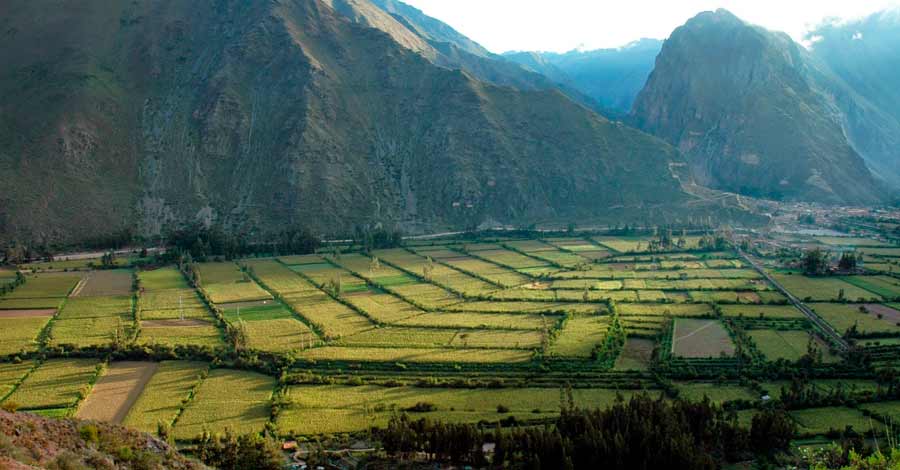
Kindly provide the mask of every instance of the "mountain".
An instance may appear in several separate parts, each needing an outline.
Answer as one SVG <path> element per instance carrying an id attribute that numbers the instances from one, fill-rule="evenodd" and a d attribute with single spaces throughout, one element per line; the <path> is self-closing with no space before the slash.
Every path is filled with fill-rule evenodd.
<path id="1" fill-rule="evenodd" d="M 0 4 L 0 30 L 6 47 L 0 48 L 0 231 L 0 239 L 72 244 L 130 233 L 153 238 L 185 223 L 202 222 L 253 235 L 301 225 L 327 235 L 346 233 L 358 225 L 389 224 L 411 232 L 482 224 L 595 219 L 669 222 L 686 214 L 688 201 L 693 214 L 733 210 L 713 205 L 703 209 L 702 197 L 685 192 L 682 157 L 670 145 L 639 131 L 607 120 L 553 89 L 525 91 L 480 81 L 467 72 L 440 67 L 427 59 L 430 45 L 386 22 L 375 28 L 347 18 L 332 1 L 154 0 L 77 2 L 61 9 L 53 0 L 11 0 Z M 370 5 L 357 1 L 356 7 L 371 12 Z"/>
<path id="2" fill-rule="evenodd" d="M 807 51 L 784 34 L 772 32 L 746 23 L 725 10 L 701 13 L 674 31 L 661 50 L 650 78 L 634 104 L 633 118 L 638 127 L 673 144 L 687 156 L 698 182 L 717 189 L 770 198 L 838 203 L 875 203 L 885 198 L 885 193 L 845 134 L 843 113 L 834 92 L 841 88 Z"/>
<path id="3" fill-rule="evenodd" d="M 533 71 L 543 74 L 560 83 L 566 83 L 595 100 L 605 108 L 626 114 L 630 111 L 635 98 L 645 84 L 654 66 L 655 60 L 662 47 L 663 41 L 652 39 L 642 39 L 619 48 L 585 51 L 575 50 L 563 54 L 528 52 L 511 52 L 503 55 L 508 59 L 514 61 Z"/>
<path id="4" fill-rule="evenodd" d="M 836 92 L 839 104 L 844 112 L 848 134 L 854 146 L 876 172 L 896 186 L 900 186 L 900 86 L 900 53 L 900 8 L 874 14 L 862 19 L 838 23 L 826 23 L 810 32 L 806 38 L 811 45 L 812 55 L 822 62 L 842 85 Z"/>
<path id="5" fill-rule="evenodd" d="M 558 83 L 541 74 L 526 69 L 515 63 L 493 54 L 444 23 L 426 15 L 416 8 L 395 0 L 322 0 L 337 12 L 354 22 L 384 31 L 390 35 L 401 45 L 421 55 L 435 65 L 455 70 L 461 70 L 482 81 L 526 91 L 545 90 L 560 90 L 571 99 L 591 109 L 602 111 L 602 107 L 591 98 L 565 83 Z"/>

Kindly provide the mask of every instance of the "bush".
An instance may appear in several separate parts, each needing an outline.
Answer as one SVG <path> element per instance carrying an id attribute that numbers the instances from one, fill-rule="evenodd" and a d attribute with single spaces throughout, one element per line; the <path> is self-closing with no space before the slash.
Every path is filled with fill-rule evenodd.
<path id="1" fill-rule="evenodd" d="M 90 443 L 97 444 L 99 441 L 99 433 L 98 428 L 94 425 L 90 424 L 86 424 L 79 428 L 79 435 L 85 442 Z"/>
<path id="2" fill-rule="evenodd" d="M 497 412 L 502 414 L 509 413 L 510 409 L 506 406 L 501 404 L 497 406 Z"/>
<path id="3" fill-rule="evenodd" d="M 411 412 L 415 412 L 419 413 L 437 411 L 437 406 L 432 403 L 426 402 L 417 402 L 414 406 L 406 408 L 405 411 Z"/>
<path id="4" fill-rule="evenodd" d="M 0 409 L 1 409 L 7 412 L 14 413 L 18 410 L 19 406 L 19 404 L 15 402 L 11 401 L 7 401 L 9 402 L 4 402 L 1 406 L 0 404 Z"/>

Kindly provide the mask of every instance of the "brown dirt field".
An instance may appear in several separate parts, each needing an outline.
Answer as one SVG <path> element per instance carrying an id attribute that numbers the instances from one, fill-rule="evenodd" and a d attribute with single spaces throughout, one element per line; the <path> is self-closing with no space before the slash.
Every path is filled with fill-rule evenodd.
<path id="1" fill-rule="evenodd" d="M 57 310 L 55 309 L 20 309 L 18 310 L 0 310 L 0 318 L 19 318 L 42 317 L 51 317 L 56 314 Z"/>
<path id="2" fill-rule="evenodd" d="M 882 315 L 882 319 L 890 322 L 893 324 L 900 322 L 900 312 L 894 309 L 884 305 L 876 304 L 866 304 L 865 306 L 868 311 L 875 315 Z"/>
<path id="3" fill-rule="evenodd" d="M 652 340 L 639 338 L 628 338 L 624 347 L 616 361 L 615 366 L 615 370 L 647 370 L 652 357 L 655 343 Z"/>
<path id="4" fill-rule="evenodd" d="M 110 365 L 106 374 L 98 380 L 89 396 L 85 400 L 77 412 L 77 417 L 83 419 L 89 419 L 117 424 L 121 424 L 128 412 L 136 401 L 158 368 L 158 363 L 148 362 L 115 362 Z"/>
<path id="5" fill-rule="evenodd" d="M 718 358 L 723 353 L 727 356 L 733 356 L 735 352 L 735 346 L 724 326 L 718 320 L 692 319 L 678 318 L 675 322 L 672 343 L 672 351 L 675 356 L 687 358 Z"/>
<path id="6" fill-rule="evenodd" d="M 157 320 L 141 321 L 141 328 L 155 328 L 178 327 L 194 327 L 211 325 L 211 323 L 207 321 L 199 319 L 187 319 L 183 320 L 175 319 L 169 320 Z"/>
<path id="7" fill-rule="evenodd" d="M 742 301 L 752 303 L 760 303 L 761 300 L 758 294 L 754 292 L 738 292 L 738 296 Z"/>
<path id="8" fill-rule="evenodd" d="M 132 275 L 129 270 L 103 270 L 90 272 L 72 293 L 71 297 L 112 296 L 125 296 L 131 294 L 132 286 Z"/>

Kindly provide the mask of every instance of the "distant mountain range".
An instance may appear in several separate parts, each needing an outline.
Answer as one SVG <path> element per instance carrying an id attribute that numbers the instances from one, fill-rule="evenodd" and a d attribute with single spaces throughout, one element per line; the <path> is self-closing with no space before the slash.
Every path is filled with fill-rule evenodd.
<path id="1" fill-rule="evenodd" d="M 783 35 L 749 25 L 724 11 L 702 13 L 663 42 L 645 39 L 619 49 L 559 54 L 517 53 L 497 56 L 445 24 L 397 0 L 283 0 L 279 2 L 146 0 L 85 2 L 59 9 L 51 0 L 11 0 L 0 7 L 0 136 L 0 242 L 81 243 L 129 234 L 155 238 L 188 223 L 214 224 L 250 237 L 301 225 L 323 234 L 344 235 L 359 226 L 387 225 L 414 232 L 483 226 L 592 221 L 654 223 L 699 220 L 761 221 L 736 198 L 717 190 L 774 198 L 873 204 L 888 200 L 896 186 L 897 92 L 883 79 L 898 68 L 858 70 L 868 64 L 890 67 L 890 32 L 883 21 L 821 28 L 808 51 Z M 857 33 L 880 40 L 863 48 Z M 841 53 L 847 41 L 860 53 Z"/>

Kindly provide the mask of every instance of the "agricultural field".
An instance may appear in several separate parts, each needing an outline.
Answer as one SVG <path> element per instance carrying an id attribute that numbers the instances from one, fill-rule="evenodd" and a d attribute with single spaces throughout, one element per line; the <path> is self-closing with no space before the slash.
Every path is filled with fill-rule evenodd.
<path id="1" fill-rule="evenodd" d="M 9 402 L 17 404 L 20 409 L 28 410 L 49 409 L 63 409 L 70 410 L 75 404 L 89 393 L 92 380 L 96 375 L 99 361 L 92 359 L 50 359 L 38 366 L 3 402 Z"/>
<path id="2" fill-rule="evenodd" d="M 78 285 L 69 296 L 73 297 L 125 296 L 131 295 L 133 282 L 133 271 L 126 269 L 117 269 L 113 270 L 107 270 L 91 271 L 86 274 Z"/>
<path id="3" fill-rule="evenodd" d="M 643 371 L 648 369 L 653 356 L 655 342 L 649 339 L 635 338 L 627 338 L 623 349 L 617 358 L 614 366 L 615 370 L 624 371 L 632 370 L 635 371 Z"/>
<path id="4" fill-rule="evenodd" d="M 212 302 L 217 304 L 221 303 L 254 301 L 271 299 L 271 295 L 261 288 L 235 264 L 230 262 L 197 263 L 197 270 L 202 288 L 207 294 Z"/>
<path id="5" fill-rule="evenodd" d="M 298 435 L 325 434 L 359 431 L 375 426 L 384 426 L 393 413 L 413 407 L 421 402 L 435 406 L 433 411 L 411 413 L 413 417 L 425 417 L 455 422 L 499 421 L 512 415 L 521 420 L 538 419 L 556 416 L 562 404 L 560 390 L 555 388 L 532 388 L 505 390 L 475 389 L 420 389 L 409 387 L 346 386 L 342 385 L 318 386 L 291 386 L 288 393 L 294 404 L 279 416 L 278 427 L 281 432 Z M 577 405 L 595 407 L 613 403 L 618 392 L 606 389 L 574 389 L 573 398 Z M 498 407 L 505 407 L 508 411 L 498 413 Z"/>
<path id="6" fill-rule="evenodd" d="M 38 338 L 50 319 L 51 314 L 46 316 L 24 315 L 20 316 L 0 316 L 0 332 L 2 332 L 2 341 L 0 341 L 0 356 L 18 353 L 21 351 L 32 351 L 36 349 L 38 345 Z"/>
<path id="7" fill-rule="evenodd" d="M 77 412 L 76 417 L 83 419 L 89 419 L 121 424 L 131 408 L 141 394 L 144 388 L 156 372 L 159 364 L 152 362 L 116 362 L 110 364 L 107 368 L 104 375 L 97 380 L 91 392 L 84 400 Z"/>
<path id="8" fill-rule="evenodd" d="M 791 411 L 790 414 L 797 424 L 801 435 L 823 435 L 832 430 L 842 431 L 849 426 L 858 432 L 863 433 L 871 431 L 879 431 L 884 427 L 877 420 L 864 416 L 860 411 L 845 407 L 828 407 Z"/>
<path id="9" fill-rule="evenodd" d="M 27 274 L 27 282 L 0 299 L 0 361 L 0 397 L 46 415 L 92 418 L 156 432 L 158 423 L 169 424 L 177 441 L 190 441 L 204 430 L 254 432 L 277 428 L 280 437 L 362 432 L 373 426 L 383 426 L 394 413 L 465 423 L 494 422 L 513 417 L 524 425 L 543 424 L 558 414 L 563 387 L 570 386 L 577 405 L 603 406 L 642 390 L 722 403 L 740 401 L 741 419 L 749 419 L 766 390 L 776 398 L 798 364 L 769 364 L 782 359 L 793 362 L 805 355 L 814 325 L 753 267 L 736 252 L 696 250 L 699 236 L 687 236 L 685 249 L 650 253 L 651 236 L 557 236 L 545 239 L 492 238 L 485 242 L 458 239 L 410 241 L 404 248 L 364 250 L 331 242 L 320 253 L 186 264 L 184 273 L 174 266 L 145 265 L 107 270 Z M 811 277 L 786 273 L 797 266 L 762 254 L 759 261 L 789 290 L 840 333 L 856 329 L 850 340 L 885 365 L 900 347 L 900 304 L 888 303 L 900 296 L 900 281 L 886 275 Z M 900 415 L 895 402 L 870 404 L 881 365 L 855 373 L 839 354 L 841 338 L 814 337 L 825 364 L 804 365 L 805 385 L 825 394 L 843 393 L 859 404 L 812 410 L 791 410 L 804 436 L 821 435 L 840 420 L 862 427 L 861 409 L 880 417 Z M 276 390 L 290 395 L 280 412 L 272 414 L 272 397 Z M 607 338 L 615 317 L 624 334 Z M 176 358 L 200 358 L 210 362 L 160 361 Z M 135 360 L 96 367 L 110 358 Z M 896 250 L 900 260 L 900 249 L 871 246 L 865 250 Z M 2 270 L 0 281 L 15 277 Z"/>
<path id="10" fill-rule="evenodd" d="M 18 363 L 0 363 L 0 401 L 1 403 L 32 370 L 36 364 L 34 361 L 25 361 Z"/>
<path id="11" fill-rule="evenodd" d="M 213 432 L 224 432 L 226 428 L 240 434 L 261 432 L 269 418 L 269 408 L 268 403 L 274 390 L 276 382 L 274 378 L 257 373 L 225 369 L 213 369 L 195 391 L 193 399 L 187 405 L 175 424 L 173 431 L 176 438 L 183 439 L 191 439 L 199 435 L 205 430 Z"/>
<path id="12" fill-rule="evenodd" d="M 882 297 L 886 299 L 896 299 L 900 298 L 900 280 L 887 276 L 847 276 L 841 278 L 843 281 Z"/>
<path id="13" fill-rule="evenodd" d="M 900 312 L 892 308 L 876 304 L 852 304 L 830 303 L 809 303 L 809 307 L 819 316 L 829 323 L 834 329 L 841 333 L 855 327 L 859 333 L 888 333 L 900 335 Z"/>
<path id="14" fill-rule="evenodd" d="M 675 356 L 685 358 L 710 358 L 733 355 L 735 351 L 735 346 L 728 332 L 724 327 L 721 322 L 714 320 L 680 318 L 675 320 L 672 342 L 672 352 Z"/>
<path id="15" fill-rule="evenodd" d="M 81 280 L 83 274 L 67 272 L 57 273 L 26 274 L 26 282 L 0 298 L 0 310 L 11 309 L 56 309 Z"/>
<path id="16" fill-rule="evenodd" d="M 320 361 L 398 362 L 423 363 L 522 363 L 531 360 L 532 352 L 527 350 L 501 349 L 404 348 L 400 347 L 385 348 L 381 347 L 345 347 L 327 346 L 307 350 L 297 355 L 299 358 Z"/>
<path id="17" fill-rule="evenodd" d="M 685 398 L 696 401 L 701 400 L 707 396 L 711 401 L 720 403 L 737 400 L 746 400 L 751 401 L 759 398 L 753 391 L 748 388 L 735 384 L 731 384 L 696 382 L 676 382 L 674 385 L 678 391 L 679 397 Z"/>
<path id="18" fill-rule="evenodd" d="M 832 277 L 808 277 L 798 273 L 791 274 L 777 273 L 772 273 L 773 278 L 786 289 L 800 299 L 808 299 L 812 301 L 835 301 L 840 299 L 843 291 L 843 298 L 850 301 L 855 301 L 859 299 L 881 301 L 881 296 L 846 282 L 840 278 Z"/>
<path id="19" fill-rule="evenodd" d="M 50 330 L 50 339 L 52 344 L 69 344 L 79 346 L 88 346 L 108 344 L 117 339 L 125 341 L 133 336 L 134 330 L 134 318 L 132 312 L 132 298 L 128 296 L 116 297 L 77 297 L 69 298 L 52 323 Z"/>
<path id="20" fill-rule="evenodd" d="M 771 361 L 776 361 L 780 359 L 791 361 L 795 361 L 807 354 L 807 345 L 810 337 L 808 332 L 804 331 L 753 330 L 747 332 L 747 333 L 761 354 L 767 359 Z"/>
<path id="21" fill-rule="evenodd" d="M 610 326 L 611 317 L 607 316 L 587 315 L 576 315 L 566 320 L 564 326 L 553 341 L 549 350 L 550 355 L 556 357 L 590 358 L 593 350 L 606 339 L 606 333 Z"/>
<path id="22" fill-rule="evenodd" d="M 171 424 L 180 413 L 184 402 L 189 399 L 194 388 L 208 371 L 208 364 L 196 362 L 176 361 L 166 361 L 159 364 L 151 378 L 144 386 L 143 390 L 123 421 L 124 425 L 146 432 L 156 432 L 158 422 Z"/>

